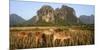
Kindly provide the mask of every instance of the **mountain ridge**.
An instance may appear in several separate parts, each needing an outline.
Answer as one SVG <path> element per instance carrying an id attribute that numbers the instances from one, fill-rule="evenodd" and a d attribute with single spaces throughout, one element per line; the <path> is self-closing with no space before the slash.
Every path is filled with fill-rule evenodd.
<path id="1" fill-rule="evenodd" d="M 92 19 L 86 17 L 89 17 L 85 15 L 82 15 L 78 18 L 77 19 L 76 13 L 74 9 L 74 8 L 64 5 L 61 6 L 63 7 L 54 9 L 52 7 L 48 5 L 46 5 L 42 6 L 38 11 L 37 9 L 37 15 L 32 17 L 32 18 L 28 20 L 24 20 L 19 16 L 18 15 L 14 15 L 19 17 L 18 18 L 20 17 L 22 19 L 20 20 L 17 19 L 17 18 L 12 20 L 14 21 L 18 20 L 16 21 L 21 21 L 16 24 L 17 25 L 13 24 L 16 26 L 64 26 L 78 24 L 81 22 L 84 24 L 91 24 L 93 22 L 94 25 L 94 17 L 90 18 Z M 10 22 L 12 24 L 9 24 L 13 26 L 11 20 Z M 88 23 L 87 20 L 86 19 L 90 20 Z M 93 16 L 95 15 L 90 15 Z M 11 16 L 13 15 L 9 15 Z M 11 18 L 13 17 L 9 17 Z M 85 23 L 86 21 L 87 23 Z M 84 21 L 85 19 L 85 22 Z"/>

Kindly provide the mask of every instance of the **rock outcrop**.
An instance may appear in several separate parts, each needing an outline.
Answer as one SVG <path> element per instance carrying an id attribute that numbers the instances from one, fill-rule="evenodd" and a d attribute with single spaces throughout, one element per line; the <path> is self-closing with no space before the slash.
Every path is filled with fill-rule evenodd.
<path id="1" fill-rule="evenodd" d="M 55 20 L 54 17 L 54 10 L 51 6 L 45 5 L 43 6 L 41 7 L 43 8 L 39 8 L 41 9 L 37 11 L 37 14 L 39 18 L 39 21 L 49 22 L 53 22 Z"/>

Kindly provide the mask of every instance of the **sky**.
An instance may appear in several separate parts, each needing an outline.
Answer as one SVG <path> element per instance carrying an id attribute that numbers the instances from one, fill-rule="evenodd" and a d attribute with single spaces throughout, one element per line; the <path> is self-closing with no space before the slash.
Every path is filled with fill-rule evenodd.
<path id="1" fill-rule="evenodd" d="M 28 20 L 32 18 L 33 16 L 37 15 L 37 11 L 44 5 L 49 5 L 54 8 L 54 9 L 59 8 L 63 5 L 66 5 L 70 7 L 74 8 L 75 12 L 76 12 L 76 16 L 79 17 L 81 15 L 86 15 L 90 16 L 91 14 L 95 15 L 95 6 L 93 5 L 85 5 L 73 4 L 69 4 L 65 3 L 67 4 L 63 3 L 52 3 L 40 2 L 26 1 L 10 1 L 10 14 L 16 14 L 22 17 L 23 19 Z"/>

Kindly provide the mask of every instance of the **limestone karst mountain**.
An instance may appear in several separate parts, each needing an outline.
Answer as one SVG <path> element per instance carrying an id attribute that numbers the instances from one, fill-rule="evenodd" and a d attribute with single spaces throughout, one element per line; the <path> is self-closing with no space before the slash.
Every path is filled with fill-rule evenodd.
<path id="1" fill-rule="evenodd" d="M 58 25 L 63 25 L 72 24 L 76 24 L 77 22 L 77 18 L 75 14 L 75 10 L 72 8 L 64 5 L 63 4 L 61 8 L 57 8 L 54 10 L 51 6 L 47 5 L 45 5 L 41 7 L 37 12 L 37 16 L 39 16 L 39 19 L 38 24 L 40 20 L 40 24 L 41 22 L 44 23 L 48 24 L 49 22 L 49 24 Z"/>
<path id="2" fill-rule="evenodd" d="M 63 23 L 66 24 L 73 24 L 77 23 L 77 18 L 75 12 L 76 11 L 72 8 L 65 5 L 61 5 L 63 6 L 60 8 L 58 8 L 54 11 L 56 12 L 55 15 L 56 19 L 55 17 L 56 21 L 57 23 L 58 21 Z"/>

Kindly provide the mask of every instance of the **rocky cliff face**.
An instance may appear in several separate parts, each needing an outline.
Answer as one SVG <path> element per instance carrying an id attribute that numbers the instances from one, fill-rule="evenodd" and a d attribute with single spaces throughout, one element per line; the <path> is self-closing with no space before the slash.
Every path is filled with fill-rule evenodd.
<path id="1" fill-rule="evenodd" d="M 63 5 L 61 8 L 57 8 L 56 11 L 56 16 L 62 20 L 64 20 L 64 22 L 68 24 L 75 23 L 77 22 L 77 18 L 75 12 L 73 8 Z"/>
<path id="2" fill-rule="evenodd" d="M 41 21 L 48 22 L 53 22 L 55 20 L 54 17 L 54 10 L 51 6 L 45 5 L 41 8 L 39 8 L 41 9 L 37 11 L 37 15 L 39 16 L 39 20 Z"/>

